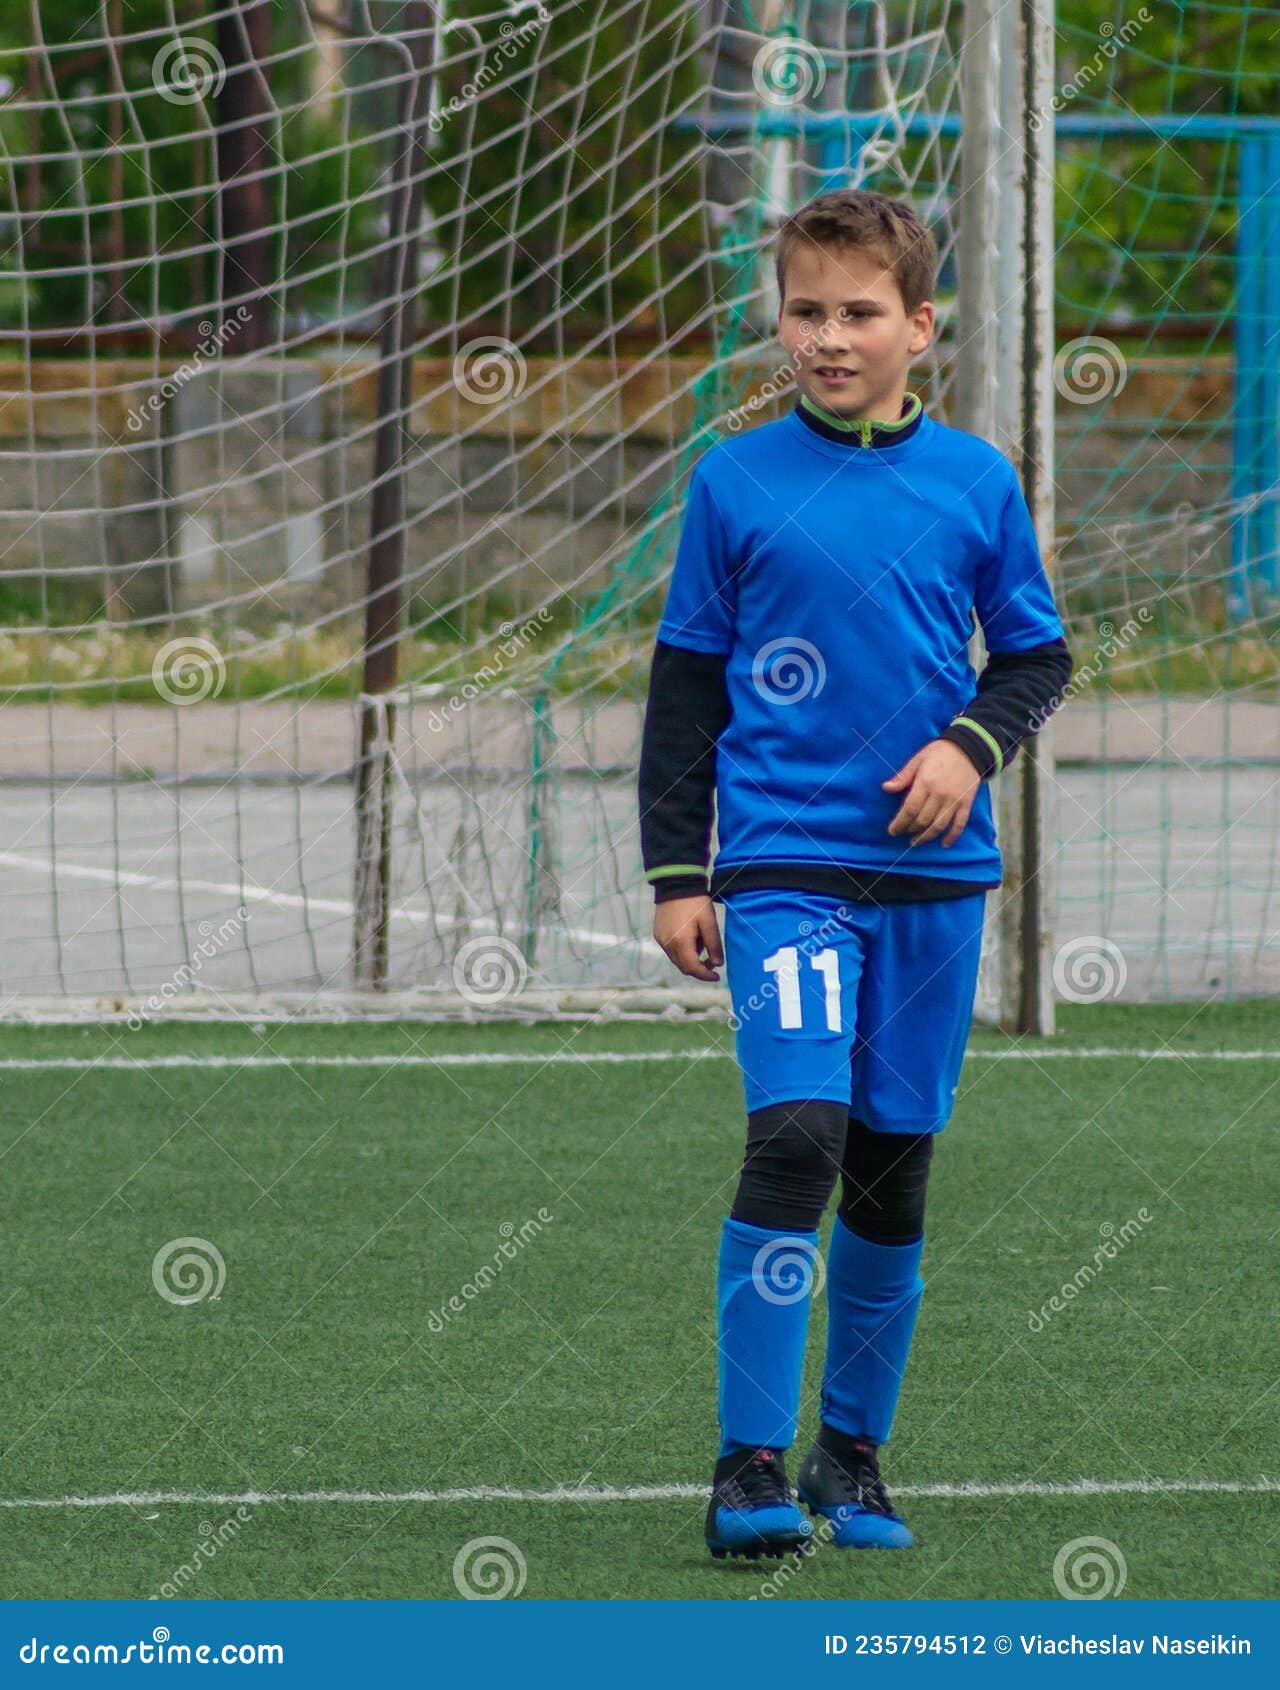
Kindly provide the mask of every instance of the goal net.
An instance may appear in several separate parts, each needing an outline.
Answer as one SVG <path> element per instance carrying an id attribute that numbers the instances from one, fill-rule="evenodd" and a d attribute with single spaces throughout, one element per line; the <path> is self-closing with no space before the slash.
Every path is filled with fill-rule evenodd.
<path id="1" fill-rule="evenodd" d="M 0 25 L 0 692 L 4 705 L 0 1005 L 12 1016 L 83 1004 L 144 1020 L 176 1006 L 369 1012 L 415 1003 L 479 1014 L 612 1004 L 659 1012 L 719 1002 L 718 992 L 680 982 L 654 945 L 639 852 L 634 782 L 648 665 L 691 466 L 710 444 L 794 404 L 775 347 L 770 235 L 781 215 L 831 185 L 869 186 L 912 201 L 939 236 L 939 335 L 911 381 L 933 412 L 1021 453 L 1030 385 L 1052 383 L 1056 421 L 1033 466 L 1052 482 L 1047 550 L 1084 678 L 1038 764 L 1043 831 L 1018 862 L 1046 892 L 1036 916 L 1057 990 L 1185 997 L 1274 987 L 1263 934 L 1276 923 L 1275 487 L 1278 156 L 1267 107 L 1280 34 L 1277 9 L 1229 4 L 1143 9 L 1121 28 L 1095 4 L 1058 5 L 1053 98 L 1038 116 L 1028 103 L 1024 7 L 933 1 L 643 0 L 438 5 L 370 0 L 35 2 Z M 1056 137 L 1056 365 L 1022 369 L 1027 286 L 1016 149 L 1039 121 Z M 1028 950 L 995 911 L 983 996 L 993 1014 Z M 1008 787 L 1001 825 L 1025 823 L 1023 788 Z"/>

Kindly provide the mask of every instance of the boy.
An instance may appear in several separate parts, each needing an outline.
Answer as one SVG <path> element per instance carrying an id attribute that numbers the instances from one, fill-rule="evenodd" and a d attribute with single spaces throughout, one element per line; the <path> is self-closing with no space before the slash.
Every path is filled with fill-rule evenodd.
<path id="1" fill-rule="evenodd" d="M 909 1547 L 913 1537 L 884 1490 L 876 1451 L 888 1439 L 920 1301 L 924 1200 L 933 1142 L 950 1117 L 976 986 L 986 893 L 1002 882 L 988 782 L 1048 715 L 1071 674 L 1071 661 L 1015 470 L 993 445 L 932 419 L 906 387 L 909 364 L 931 343 L 936 242 L 908 205 L 868 191 L 839 190 L 810 201 L 782 225 L 777 241 L 778 338 L 794 369 L 799 401 L 787 417 L 718 443 L 698 461 L 653 660 L 638 782 L 643 864 L 656 896 L 654 937 L 683 974 L 714 982 L 726 961 L 747 1113 L 746 1150 L 718 1258 L 719 1448 L 705 1528 L 711 1554 L 782 1555 L 813 1532 L 788 1484 L 783 1454 L 795 1439 L 817 1226 L 838 1178 L 842 1188 L 826 1263 L 829 1328 L 817 1439 L 799 1467 L 797 1495 L 842 1547 Z M 977 684 L 966 651 L 976 609 L 990 657 Z M 707 874 L 714 798 L 720 851 Z M 725 904 L 723 948 L 712 901 Z"/>

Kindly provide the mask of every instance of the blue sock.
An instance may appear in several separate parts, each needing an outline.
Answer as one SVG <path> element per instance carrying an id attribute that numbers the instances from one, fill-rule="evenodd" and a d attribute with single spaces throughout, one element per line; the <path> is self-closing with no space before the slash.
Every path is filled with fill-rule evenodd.
<path id="1" fill-rule="evenodd" d="M 885 1245 L 870 1241 L 853 1232 L 837 1213 L 827 1259 L 828 1347 L 821 1397 L 822 1421 L 852 1436 L 868 1438 L 877 1445 L 888 1441 L 924 1286 L 919 1270 L 924 1238 L 909 1244 Z"/>
<path id="2" fill-rule="evenodd" d="M 741 1447 L 787 1449 L 795 1439 L 817 1232 L 778 1231 L 727 1218 L 723 1223 L 718 1265 L 719 1411 L 722 1457 Z"/>

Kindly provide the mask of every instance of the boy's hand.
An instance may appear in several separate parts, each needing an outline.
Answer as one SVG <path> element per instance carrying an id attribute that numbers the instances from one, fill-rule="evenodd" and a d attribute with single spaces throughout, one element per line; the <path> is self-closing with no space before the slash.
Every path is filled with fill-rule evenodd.
<path id="1" fill-rule="evenodd" d="M 724 955 L 713 901 L 708 894 L 697 894 L 691 897 L 671 898 L 655 905 L 653 936 L 670 960 L 682 973 L 699 980 L 714 982 L 719 980 L 718 969 L 723 965 Z"/>
<path id="2" fill-rule="evenodd" d="M 911 832 L 911 847 L 931 840 L 948 830 L 942 845 L 946 849 L 962 834 L 981 780 L 976 769 L 964 751 L 950 740 L 934 739 L 917 752 L 881 787 L 888 792 L 906 791 L 906 795 L 887 831 L 892 835 Z"/>

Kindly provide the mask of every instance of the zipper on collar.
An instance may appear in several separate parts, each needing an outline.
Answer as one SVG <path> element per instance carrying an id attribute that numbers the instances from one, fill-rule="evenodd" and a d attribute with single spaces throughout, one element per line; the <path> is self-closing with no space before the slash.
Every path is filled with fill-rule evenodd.
<path id="1" fill-rule="evenodd" d="M 924 408 L 918 394 L 910 393 L 905 396 L 906 413 L 896 420 L 855 419 L 851 421 L 836 418 L 833 413 L 827 413 L 803 392 L 799 398 L 799 404 L 826 427 L 834 430 L 864 448 L 872 447 L 874 435 L 877 431 L 891 437 L 905 430 L 915 423 Z"/>

